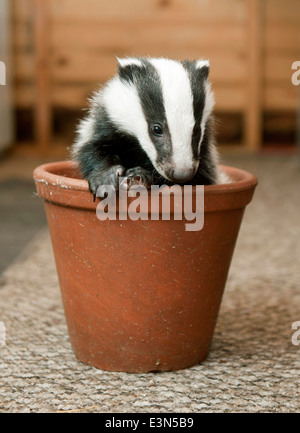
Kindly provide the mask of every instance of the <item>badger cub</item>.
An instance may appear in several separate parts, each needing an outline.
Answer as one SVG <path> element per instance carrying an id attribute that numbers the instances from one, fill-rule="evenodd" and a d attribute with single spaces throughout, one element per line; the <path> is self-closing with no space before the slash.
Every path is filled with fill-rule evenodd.
<path id="1" fill-rule="evenodd" d="M 133 184 L 151 185 L 192 184 L 206 185 L 227 182 L 217 165 L 217 154 L 214 141 L 214 133 L 212 113 L 214 99 L 208 79 L 209 65 L 208 60 L 188 61 L 176 61 L 164 58 L 124 58 L 118 59 L 118 73 L 103 89 L 95 93 L 91 100 L 91 106 L 86 117 L 80 122 L 72 152 L 73 158 L 78 161 L 82 174 L 89 184 L 89 188 L 95 199 L 97 188 L 102 185 L 111 185 L 119 189 L 119 177 L 125 177 L 127 187 Z"/>

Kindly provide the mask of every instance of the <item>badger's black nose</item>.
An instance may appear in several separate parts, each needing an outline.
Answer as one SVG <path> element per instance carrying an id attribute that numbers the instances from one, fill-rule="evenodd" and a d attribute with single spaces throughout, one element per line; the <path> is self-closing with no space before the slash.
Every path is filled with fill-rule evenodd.
<path id="1" fill-rule="evenodd" d="M 193 168 L 187 168 L 189 169 L 181 170 L 171 170 L 170 174 L 169 176 L 171 180 L 177 183 L 184 183 L 192 179 L 194 176 L 196 172 L 197 171 Z"/>

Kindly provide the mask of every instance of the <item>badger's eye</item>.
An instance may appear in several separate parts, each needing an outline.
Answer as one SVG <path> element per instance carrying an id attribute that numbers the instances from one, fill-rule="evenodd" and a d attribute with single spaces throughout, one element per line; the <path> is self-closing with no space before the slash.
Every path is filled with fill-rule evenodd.
<path id="1" fill-rule="evenodd" d="M 161 125 L 159 124 L 154 124 L 151 129 L 152 133 L 157 136 L 162 136 L 163 134 L 163 130 Z"/>

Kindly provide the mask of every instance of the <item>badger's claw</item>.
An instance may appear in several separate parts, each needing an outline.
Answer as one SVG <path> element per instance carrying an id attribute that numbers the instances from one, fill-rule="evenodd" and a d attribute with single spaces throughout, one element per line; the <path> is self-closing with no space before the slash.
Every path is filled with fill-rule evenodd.
<path id="1" fill-rule="evenodd" d="M 100 188 L 99 192 L 101 192 L 101 186 L 104 192 L 106 186 L 112 186 L 115 190 L 119 190 L 119 177 L 124 176 L 125 170 L 124 166 L 119 165 L 115 165 L 106 170 L 100 169 L 94 169 L 87 177 L 88 182 L 90 191 L 93 195 L 93 201 L 96 201 L 97 191 Z"/>
<path id="2" fill-rule="evenodd" d="M 141 167 L 135 167 L 130 169 L 126 170 L 125 175 L 125 177 L 121 183 L 121 186 L 127 189 L 128 189 L 133 186 L 145 186 L 146 188 L 150 187 L 151 183 L 151 176 L 149 172 L 145 169 Z"/>

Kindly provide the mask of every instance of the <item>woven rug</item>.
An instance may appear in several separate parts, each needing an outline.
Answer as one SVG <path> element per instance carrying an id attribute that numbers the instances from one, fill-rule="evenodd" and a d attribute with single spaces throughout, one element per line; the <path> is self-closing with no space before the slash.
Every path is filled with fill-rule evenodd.
<path id="1" fill-rule="evenodd" d="M 210 354 L 206 361 L 191 368 L 175 372 L 136 374 L 107 372 L 79 363 L 73 354 L 68 337 L 49 236 L 46 230 L 39 233 L 14 264 L 9 267 L 1 278 L 0 297 L 0 399 L 0 411 L 5 412 L 124 412 L 132 413 L 149 412 L 183 413 L 214 412 L 299 412 L 300 406 L 299 397 L 300 347 L 293 335 L 292 324 L 300 319 L 300 246 L 299 203 L 300 169 L 296 160 L 290 157 L 280 161 L 262 158 L 239 162 L 239 167 L 249 169 L 257 175 L 260 182 L 253 201 L 247 208 L 231 267 Z"/>

